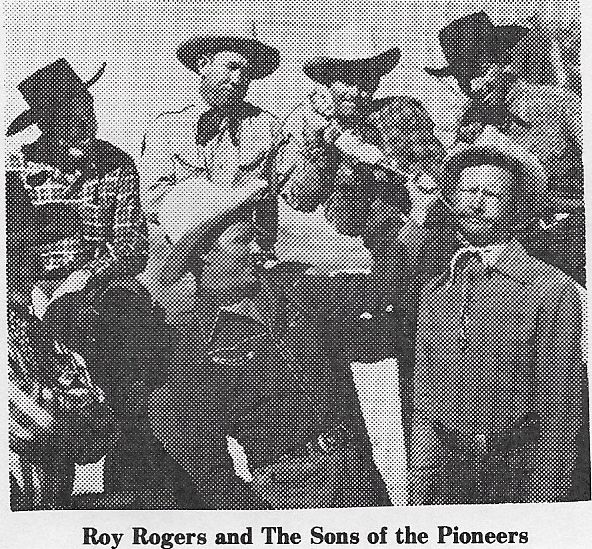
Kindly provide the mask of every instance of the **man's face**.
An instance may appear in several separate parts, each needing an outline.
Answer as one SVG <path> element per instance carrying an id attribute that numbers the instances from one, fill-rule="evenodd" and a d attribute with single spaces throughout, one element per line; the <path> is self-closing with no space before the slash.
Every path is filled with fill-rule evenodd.
<path id="1" fill-rule="evenodd" d="M 199 72 L 201 79 L 199 90 L 203 98 L 210 106 L 220 108 L 229 108 L 245 99 L 251 80 L 249 76 L 249 64 L 247 59 L 239 53 L 226 51 L 203 59 Z"/>
<path id="2" fill-rule="evenodd" d="M 329 88 L 334 105 L 336 118 L 347 119 L 361 115 L 369 109 L 373 96 L 379 85 L 379 79 L 371 79 L 363 81 L 351 82 L 336 81 L 331 84 Z"/>
<path id="3" fill-rule="evenodd" d="M 207 254 L 203 256 L 203 267 L 201 275 L 201 287 L 207 293 L 215 297 L 220 297 L 226 300 L 237 301 L 250 295 L 259 288 L 259 281 L 256 271 L 258 262 L 261 256 L 261 249 L 256 242 L 256 232 L 251 223 L 242 222 L 233 225 L 224 231 Z"/>
<path id="4" fill-rule="evenodd" d="M 488 63 L 482 65 L 480 70 L 471 76 L 463 77 L 456 77 L 462 91 L 473 100 L 490 107 L 494 107 L 500 105 L 504 101 L 506 93 L 506 88 L 503 76 L 504 72 L 503 66 L 499 64 Z"/>
<path id="5" fill-rule="evenodd" d="M 461 173 L 458 184 L 452 198 L 453 212 L 460 231 L 473 245 L 484 245 L 494 243 L 504 236 L 509 227 L 511 219 L 511 192 L 514 176 L 504 168 L 492 165 L 482 165 L 465 168 Z"/>
<path id="6" fill-rule="evenodd" d="M 97 128 L 97 123 L 94 108 L 94 102 L 90 93 L 84 93 L 71 98 L 50 120 L 38 123 L 43 133 L 48 133 L 55 139 L 64 142 L 67 146 L 74 147 L 79 147 L 85 144 L 89 140 L 96 136 Z"/>

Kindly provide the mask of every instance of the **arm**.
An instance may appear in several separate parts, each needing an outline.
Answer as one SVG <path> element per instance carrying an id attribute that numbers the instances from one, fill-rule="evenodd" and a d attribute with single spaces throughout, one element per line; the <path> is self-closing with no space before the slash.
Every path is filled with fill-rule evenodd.
<path id="1" fill-rule="evenodd" d="M 585 366 L 581 359 L 581 340 L 582 323 L 580 301 L 575 286 L 566 283 L 563 288 L 551 294 L 541 313 L 536 349 L 535 380 L 535 409 L 541 415 L 541 435 L 533 456 L 534 473 L 530 481 L 530 502 L 564 501 L 568 498 L 571 485 L 571 477 L 577 456 L 576 437 L 581 426 L 583 413 L 582 388 L 585 378 Z"/>
<path id="2" fill-rule="evenodd" d="M 278 156 L 276 167 L 278 174 L 280 190 L 287 201 L 293 208 L 303 211 L 314 211 L 319 204 L 323 202 L 330 192 L 332 181 L 331 173 L 335 167 L 336 152 L 332 146 L 325 142 L 323 133 L 330 123 L 328 119 L 315 112 L 309 104 L 303 104 L 295 109 L 284 123 L 283 132 L 286 142 Z"/>
<path id="3" fill-rule="evenodd" d="M 111 242 L 107 242 L 107 251 L 101 256 L 91 261 L 83 268 L 91 272 L 91 282 L 117 278 L 132 277 L 142 271 L 146 264 L 148 250 L 147 239 L 147 228 L 140 204 L 139 181 L 138 174 L 132 162 L 126 164 L 104 177 L 117 179 Z"/>
<path id="4" fill-rule="evenodd" d="M 147 215 L 155 215 L 165 195 L 175 184 L 175 168 L 171 148 L 171 141 L 169 133 L 171 126 L 162 115 L 155 122 L 153 127 L 144 137 L 142 148 L 140 164 L 140 189 L 142 205 Z"/>

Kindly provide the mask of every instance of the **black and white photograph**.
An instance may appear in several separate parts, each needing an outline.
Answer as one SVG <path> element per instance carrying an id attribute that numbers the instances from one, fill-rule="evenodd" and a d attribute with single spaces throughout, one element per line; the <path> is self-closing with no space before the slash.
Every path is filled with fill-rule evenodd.
<path id="1" fill-rule="evenodd" d="M 591 500 L 587 344 L 587 297 L 582 88 L 582 8 L 577 0 L 312 2 L 30 1 L 4 1 L 4 126 L 5 355 L 6 468 L 8 519 L 35 511 L 163 510 L 279 511 L 442 506 L 505 504 L 577 504 Z"/>

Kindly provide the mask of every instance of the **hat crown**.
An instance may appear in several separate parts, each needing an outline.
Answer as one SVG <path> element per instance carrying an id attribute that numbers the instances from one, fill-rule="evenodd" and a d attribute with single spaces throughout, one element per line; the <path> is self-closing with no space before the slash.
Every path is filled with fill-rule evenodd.
<path id="1" fill-rule="evenodd" d="M 18 86 L 19 90 L 32 109 L 49 109 L 55 105 L 63 103 L 67 99 L 84 92 L 87 90 L 87 86 L 83 80 L 78 76 L 66 60 L 62 58 L 40 69 L 24 80 Z"/>
<path id="2" fill-rule="evenodd" d="M 495 27 L 488 15 L 484 12 L 479 12 L 461 18 L 452 22 L 452 23 L 440 31 L 439 37 L 443 53 L 448 62 L 452 62 L 461 56 L 461 53 L 468 58 L 477 58 L 485 51 L 487 51 L 495 36 Z"/>

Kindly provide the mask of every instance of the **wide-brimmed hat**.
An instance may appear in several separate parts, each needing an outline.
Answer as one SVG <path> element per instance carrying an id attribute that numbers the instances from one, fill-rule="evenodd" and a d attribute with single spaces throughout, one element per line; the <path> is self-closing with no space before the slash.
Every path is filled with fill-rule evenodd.
<path id="1" fill-rule="evenodd" d="M 399 62 L 401 54 L 400 49 L 396 47 L 380 47 L 373 38 L 369 29 L 363 29 L 351 27 L 343 27 L 331 33 L 324 48 L 323 54 L 312 58 L 306 61 L 303 66 L 303 72 L 314 81 L 327 85 L 335 81 L 356 82 L 384 76 L 393 70 Z"/>
<path id="2" fill-rule="evenodd" d="M 207 252 L 216 239 L 224 229 L 235 223 L 252 220 L 253 201 L 267 186 L 266 181 L 256 178 L 240 187 L 230 188 L 213 184 L 205 178 L 192 178 L 178 185 L 167 195 L 162 204 L 158 215 L 159 223 L 173 247 L 159 273 L 160 280 L 166 284 L 174 283 L 190 270 L 190 264 L 196 259 L 195 255 Z"/>
<path id="3" fill-rule="evenodd" d="M 70 65 L 65 59 L 61 58 L 37 71 L 20 83 L 17 87 L 28 104 L 30 108 L 19 115 L 9 126 L 7 130 L 7 137 L 17 133 L 40 120 L 50 116 L 71 99 L 87 91 L 104 73 L 106 63 L 103 63 L 95 75 L 89 81 L 83 81 L 74 71 Z"/>
<path id="4" fill-rule="evenodd" d="M 177 57 L 181 63 L 194 72 L 198 72 L 200 58 L 205 55 L 213 55 L 220 52 L 227 51 L 235 52 L 244 56 L 249 61 L 249 78 L 254 79 L 261 79 L 271 74 L 278 68 L 280 61 L 280 54 L 278 50 L 261 42 L 253 36 L 231 35 L 204 35 L 202 36 L 195 36 L 182 43 L 177 50 Z"/>
<path id="5" fill-rule="evenodd" d="M 495 26 L 487 14 L 482 11 L 455 20 L 439 31 L 439 41 L 448 65 L 441 68 L 434 68 L 426 67 L 425 71 L 430 75 L 439 77 L 454 76 L 471 76 L 478 73 L 482 63 L 495 62 L 505 63 L 509 61 L 508 56 L 513 47 L 528 33 L 528 28 L 516 25 L 507 25 Z"/>
<path id="6" fill-rule="evenodd" d="M 467 167 L 491 164 L 505 168 L 515 175 L 517 184 L 514 188 L 516 213 L 523 218 L 528 219 L 538 216 L 544 208 L 547 196 L 548 182 L 546 171 L 536 156 L 525 149 L 493 126 L 486 126 L 482 133 L 473 144 L 461 143 L 450 152 L 442 165 L 441 178 L 441 184 L 444 195 L 449 195 L 455 188 L 461 173 Z"/>

